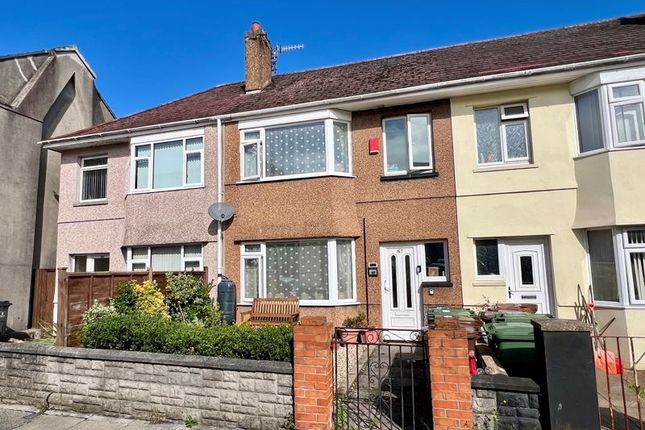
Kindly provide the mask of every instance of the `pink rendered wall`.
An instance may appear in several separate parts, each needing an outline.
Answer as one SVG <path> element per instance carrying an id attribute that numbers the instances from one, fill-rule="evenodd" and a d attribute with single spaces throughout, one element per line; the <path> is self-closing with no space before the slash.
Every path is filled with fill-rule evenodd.
<path id="1" fill-rule="evenodd" d="M 208 267 L 210 278 L 216 278 L 216 225 L 208 215 L 207 208 L 216 200 L 216 127 L 206 127 L 204 139 L 204 188 L 134 194 L 129 194 L 130 158 L 129 141 L 113 144 L 63 152 L 61 165 L 58 228 L 57 267 L 68 267 L 71 254 L 110 253 L 110 271 L 122 271 L 127 269 L 125 247 L 139 245 L 159 245 L 204 242 L 204 265 Z M 80 157 L 108 154 L 107 204 L 95 205 L 80 205 Z"/>

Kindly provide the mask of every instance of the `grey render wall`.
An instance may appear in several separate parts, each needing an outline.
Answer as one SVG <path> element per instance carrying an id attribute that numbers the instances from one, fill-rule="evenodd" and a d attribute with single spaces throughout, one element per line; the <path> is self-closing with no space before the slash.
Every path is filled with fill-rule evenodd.
<path id="1" fill-rule="evenodd" d="M 31 405 L 47 402 L 50 408 L 150 420 L 159 419 L 182 421 L 189 415 L 197 419 L 200 424 L 225 429 L 278 429 L 293 411 L 292 367 L 290 363 L 146 353 L 123 351 L 112 351 L 0 343 L 0 403 L 15 403 Z"/>
<path id="2" fill-rule="evenodd" d="M 93 73 L 73 48 L 67 48 L 14 56 L 0 57 L 0 145 L 3 155 L 0 159 L 0 248 L 0 300 L 10 300 L 13 304 L 9 313 L 9 326 L 14 329 L 25 329 L 28 325 L 33 268 L 55 268 L 60 155 L 49 151 L 42 151 L 36 143 L 42 139 L 70 132 L 112 119 L 112 115 L 95 88 Z"/>

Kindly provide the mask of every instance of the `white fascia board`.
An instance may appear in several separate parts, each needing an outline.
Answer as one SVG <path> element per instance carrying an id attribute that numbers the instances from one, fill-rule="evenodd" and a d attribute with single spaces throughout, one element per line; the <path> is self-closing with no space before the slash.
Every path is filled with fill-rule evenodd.
<path id="1" fill-rule="evenodd" d="M 200 137 L 204 135 L 204 128 L 194 128 L 185 130 L 173 131 L 158 133 L 148 134 L 132 137 L 129 142 L 132 144 L 151 143 L 163 141 L 168 141 L 177 139 L 181 139 L 193 137 Z"/>
<path id="2" fill-rule="evenodd" d="M 639 66 L 641 67 L 618 68 L 610 70 L 598 71 L 571 82 L 570 87 L 571 94 L 578 94 L 590 89 L 597 87 L 602 84 L 607 84 L 630 81 L 641 80 L 645 79 L 645 66 Z"/>
<path id="3" fill-rule="evenodd" d="M 244 130 L 289 124 L 328 119 L 334 119 L 347 121 L 351 121 L 351 112 L 335 109 L 326 109 L 320 110 L 288 114 L 267 116 L 255 119 L 240 121 L 238 126 L 240 130 Z"/>

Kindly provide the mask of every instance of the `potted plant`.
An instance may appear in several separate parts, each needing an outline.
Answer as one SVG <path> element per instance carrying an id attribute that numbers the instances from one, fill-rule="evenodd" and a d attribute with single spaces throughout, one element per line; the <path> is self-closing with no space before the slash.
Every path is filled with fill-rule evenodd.
<path id="1" fill-rule="evenodd" d="M 362 312 L 357 315 L 353 317 L 347 317 L 343 322 L 343 328 L 341 332 L 341 339 L 345 342 L 354 343 L 358 343 L 362 332 L 367 326 L 367 321 L 365 313 Z"/>

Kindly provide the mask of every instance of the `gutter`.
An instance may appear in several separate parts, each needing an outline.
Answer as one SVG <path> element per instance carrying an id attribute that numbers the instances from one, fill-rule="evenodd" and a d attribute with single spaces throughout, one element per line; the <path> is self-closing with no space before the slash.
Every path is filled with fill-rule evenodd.
<path id="1" fill-rule="evenodd" d="M 645 60 L 645 52 L 626 56 L 555 66 L 460 79 L 378 92 L 317 101 L 250 111 L 204 117 L 200 118 L 124 129 L 92 134 L 43 140 L 38 143 L 45 145 L 45 149 L 53 149 L 66 143 L 76 142 L 81 143 L 97 142 L 128 137 L 136 133 L 143 133 L 154 130 L 160 130 L 173 127 L 186 127 L 198 124 L 237 120 L 248 117 L 264 116 L 274 114 L 319 107 L 327 107 L 344 103 L 366 101 L 384 98 L 426 93 L 430 94 L 435 91 L 442 89 L 457 88 L 476 84 L 555 73 L 569 72 L 583 69 L 620 64 Z"/>

